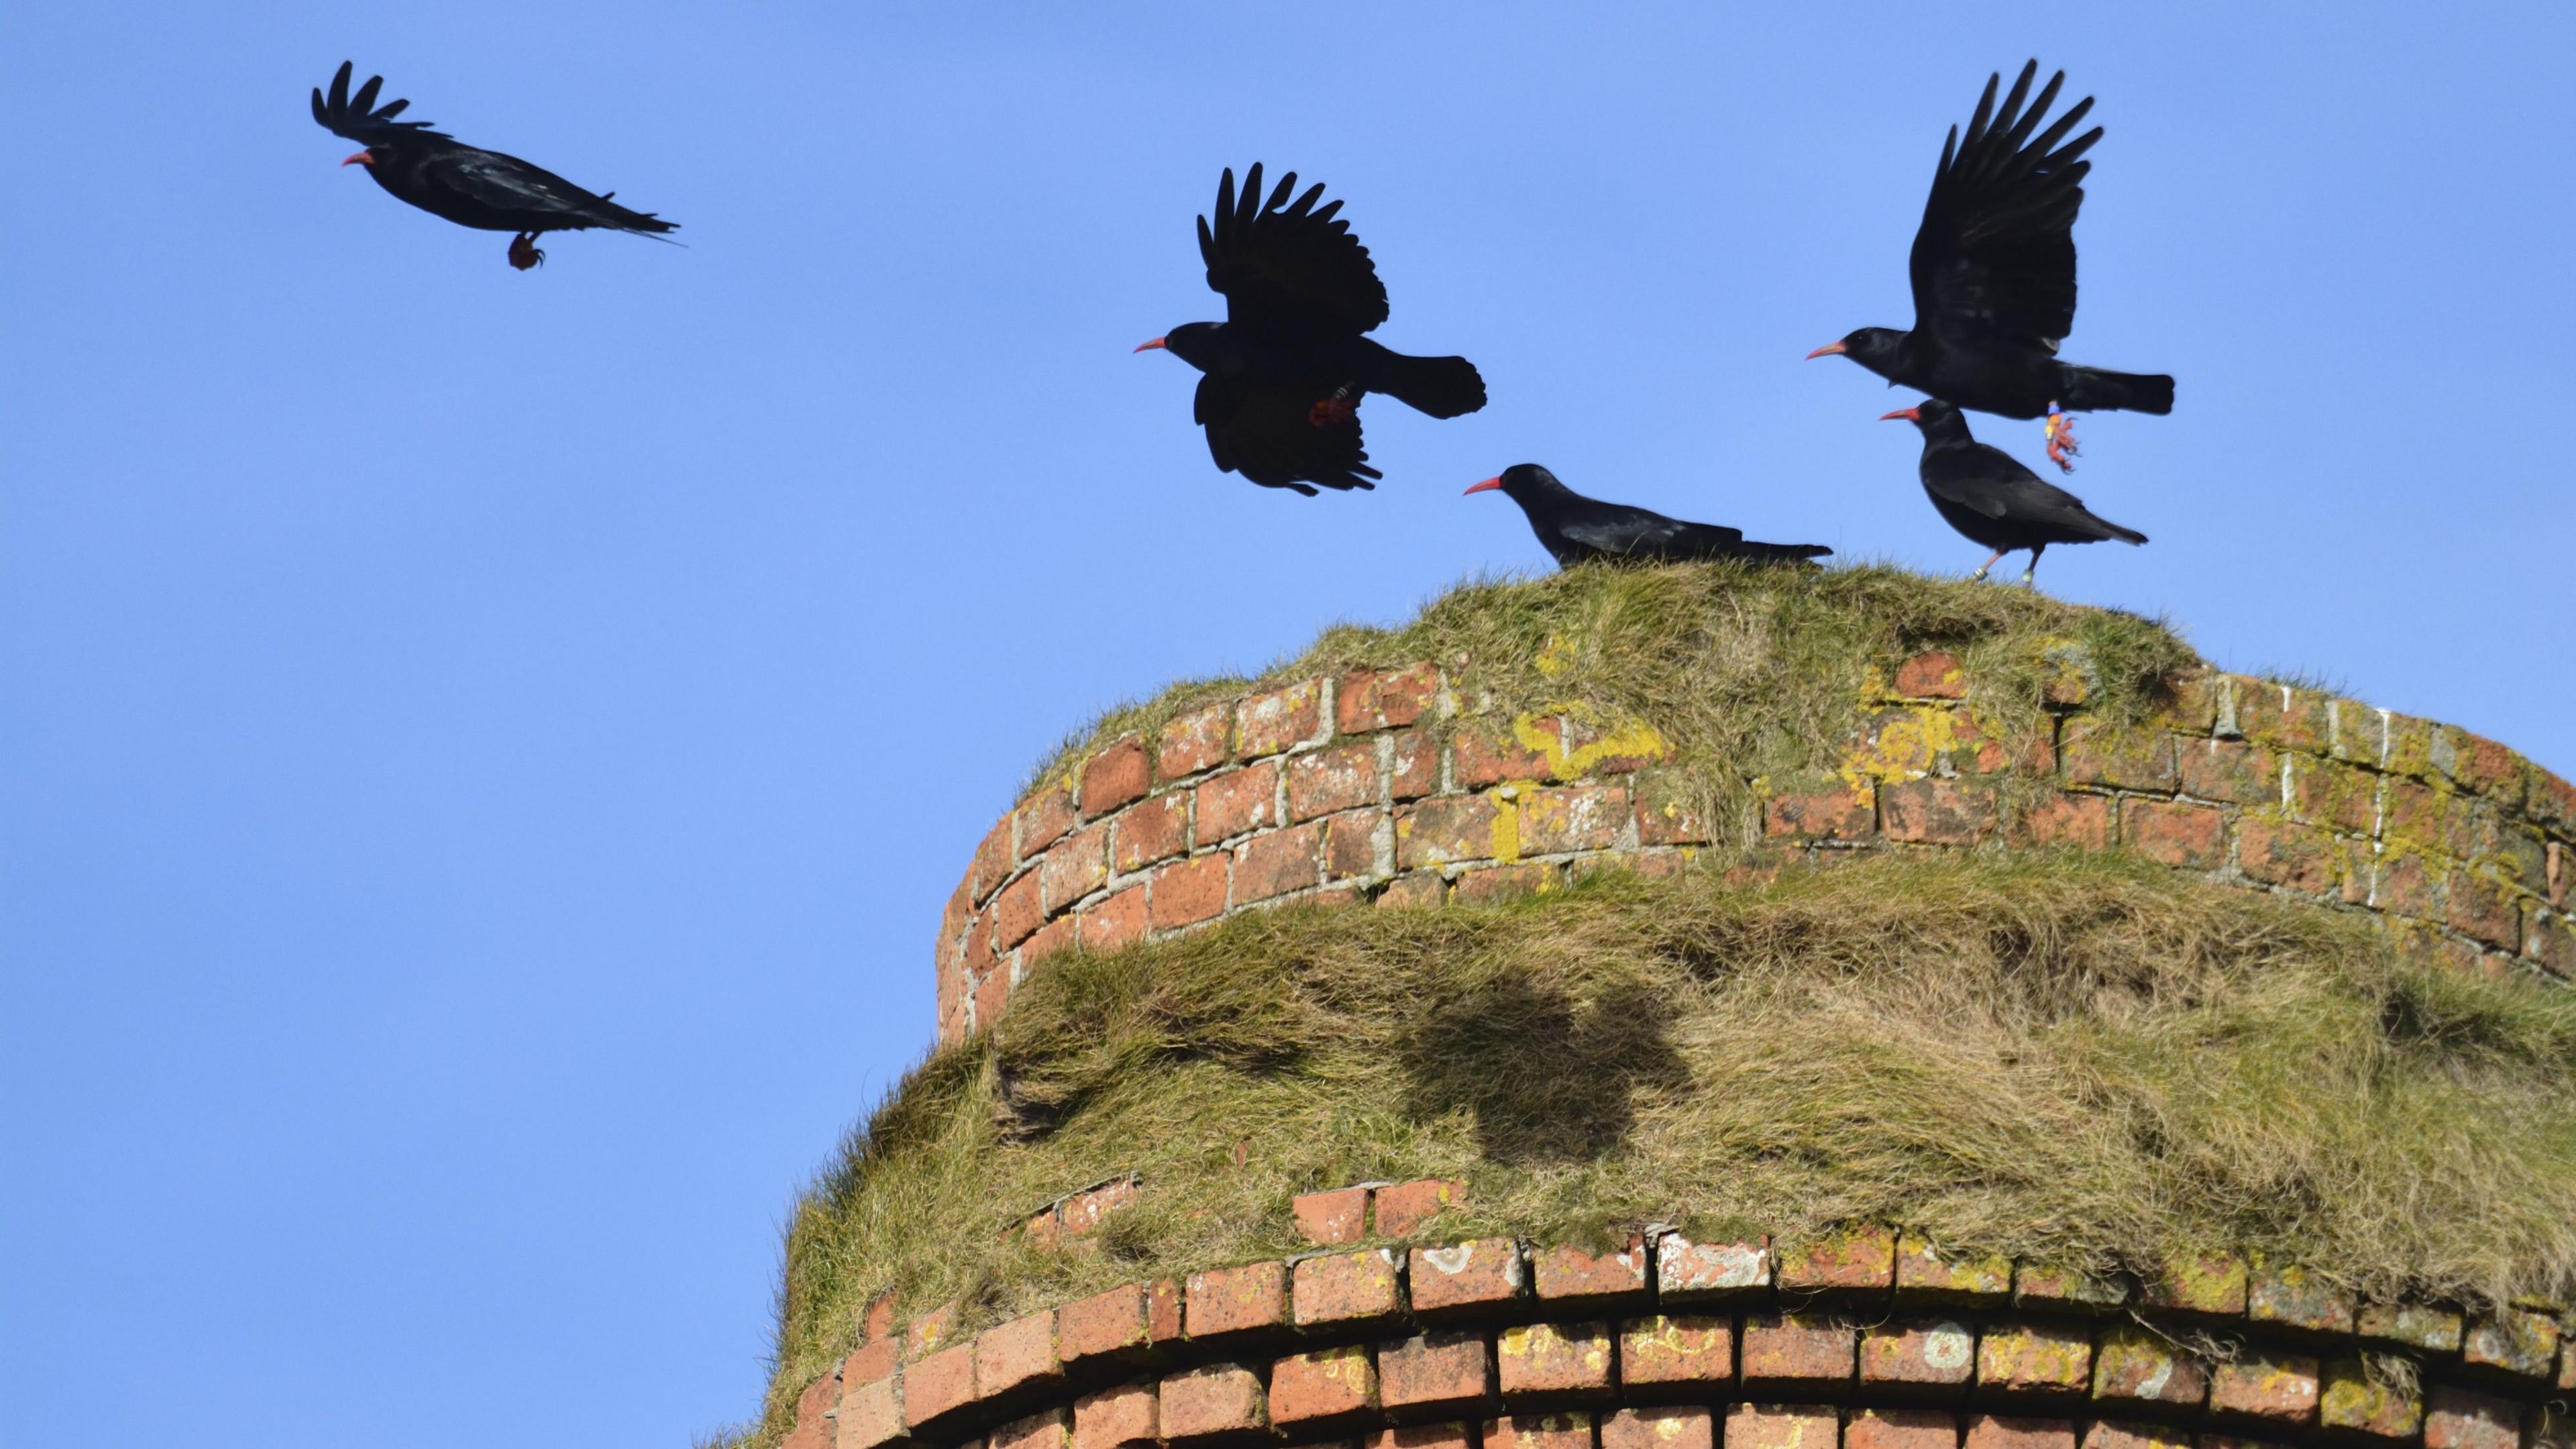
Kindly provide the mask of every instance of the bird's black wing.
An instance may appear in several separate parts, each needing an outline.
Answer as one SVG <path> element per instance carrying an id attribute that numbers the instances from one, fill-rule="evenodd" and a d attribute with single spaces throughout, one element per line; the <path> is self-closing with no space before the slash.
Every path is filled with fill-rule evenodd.
<path id="1" fill-rule="evenodd" d="M 1212 458 L 1221 471 L 1234 471 L 1258 485 L 1291 488 L 1311 496 L 1317 486 L 1339 490 L 1369 489 L 1382 474 L 1367 464 L 1356 401 L 1320 414 L 1315 389 L 1276 379 L 1210 376 L 1202 376 L 1194 398 L 1194 419 L 1204 427 Z"/>
<path id="2" fill-rule="evenodd" d="M 316 122 L 337 135 L 372 146 L 406 137 L 449 139 L 445 133 L 430 129 L 429 122 L 395 120 L 409 105 L 408 99 L 396 99 L 377 109 L 374 104 L 382 85 L 382 76 L 371 77 L 352 98 L 349 89 L 354 63 L 345 60 L 332 80 L 328 96 L 318 87 L 312 91 L 312 111 Z"/>
<path id="3" fill-rule="evenodd" d="M 1910 256 L 1909 271 L 1918 328 L 1957 343 L 2008 341 L 2052 353 L 2071 330 L 2076 304 L 2076 256 L 2071 231 L 2083 198 L 2081 183 L 2091 163 L 2078 159 L 2104 134 L 2098 126 L 2062 145 L 2058 144 L 2094 104 L 2089 96 L 2033 136 L 2064 81 L 2061 71 L 2023 108 L 2036 70 L 2035 60 L 2026 65 L 1999 109 L 1994 105 L 1999 75 L 1991 77 L 1964 136 L 1952 128 Z"/>
<path id="4" fill-rule="evenodd" d="M 597 227 L 644 233 L 662 233 L 677 229 L 677 224 L 615 204 L 607 195 L 592 193 L 545 169 L 501 153 L 460 146 L 423 160 L 419 170 L 422 180 L 486 208 L 527 218 L 528 228 L 570 230 Z"/>
<path id="5" fill-rule="evenodd" d="M 1622 508 L 1561 522 L 1557 531 L 1570 540 L 1609 555 L 1646 559 L 1676 560 L 1712 556 L 1711 549 L 1742 540 L 1740 530 L 1678 520 L 1640 508 Z"/>
<path id="6" fill-rule="evenodd" d="M 1261 164 L 1252 165 L 1238 198 L 1231 168 L 1222 175 L 1214 219 L 1199 217 L 1199 240 L 1209 286 L 1227 299 L 1230 323 L 1364 334 L 1384 322 L 1389 314 L 1388 298 L 1368 253 L 1339 215 L 1340 200 L 1316 207 L 1324 188 L 1320 183 L 1290 200 L 1297 176 L 1288 172 L 1264 200 Z"/>
<path id="7" fill-rule="evenodd" d="M 2081 498 L 2044 480 L 2002 450 L 1980 443 L 1950 455 L 1950 460 L 1925 469 L 1924 486 L 1936 497 L 1992 518 L 2061 529 L 2078 538 L 2125 538 L 2143 543 L 2144 537 L 2092 514 Z"/>

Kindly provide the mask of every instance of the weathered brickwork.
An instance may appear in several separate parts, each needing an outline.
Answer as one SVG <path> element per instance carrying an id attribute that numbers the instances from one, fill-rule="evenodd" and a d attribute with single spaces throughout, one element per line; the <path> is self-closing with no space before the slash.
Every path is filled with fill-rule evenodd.
<path id="1" fill-rule="evenodd" d="M 1365 1444 L 1374 1449 L 1476 1449 L 1528 1440 L 1556 1449 L 2230 1449 L 2269 1444 L 2385 1445 L 2385 1449 L 2567 1449 L 2564 1401 L 2575 1373 L 2565 1313 L 2553 1304 L 2471 1315 L 2427 1305 L 2357 1304 L 2301 1269 L 2212 1254 L 2144 1274 L 2134 1291 L 2003 1259 L 1946 1259 L 1912 1236 L 1870 1226 L 1777 1251 L 1770 1242 L 1699 1244 L 1667 1231 L 1605 1248 L 1485 1240 L 1409 1247 L 1371 1243 L 1370 1199 L 1453 1199 L 1458 1184 L 1434 1181 L 1330 1190 L 1298 1199 L 1311 1233 L 1357 1246 L 1139 1284 L 963 1332 L 955 1304 L 895 1327 L 889 1302 L 871 1309 L 860 1348 L 798 1393 L 790 1449 L 1129 1449 L 1140 1445 Z M 1430 1219 L 1407 1211 L 1394 1225 L 1409 1231 Z"/>
<path id="2" fill-rule="evenodd" d="M 2459 729 L 2303 689 L 2210 671 L 2178 678 L 2154 719 L 2120 727 L 2084 714 L 2082 681 L 2070 674 L 2046 737 L 2018 741 L 1977 713 L 1960 658 L 1934 650 L 1899 663 L 1870 701 L 1838 772 L 1753 782 L 1754 815 L 1738 825 L 1712 821 L 1665 765 L 1671 751 L 1649 722 L 1602 723 L 1570 712 L 1502 719 L 1464 712 L 1442 671 L 1430 664 L 1304 680 L 1197 707 L 1150 734 L 1117 738 L 1048 779 L 987 834 L 943 914 L 935 956 L 942 1041 L 991 1024 L 1026 973 L 1053 951 L 1109 949 L 1282 903 L 1425 906 L 1543 893 L 1610 865 L 1667 874 L 1716 844 L 1757 851 L 1754 876 L 1783 860 L 1887 849 L 2124 849 L 2177 870 L 2377 916 L 2410 955 L 2473 972 L 2529 970 L 2576 982 L 2576 787 L 2503 747 Z"/>

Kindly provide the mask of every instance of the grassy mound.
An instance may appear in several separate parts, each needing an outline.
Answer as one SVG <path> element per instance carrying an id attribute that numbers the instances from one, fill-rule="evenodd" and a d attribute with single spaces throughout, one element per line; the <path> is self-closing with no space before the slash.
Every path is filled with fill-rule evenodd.
<path id="1" fill-rule="evenodd" d="M 909 1314 L 953 1297 L 984 1322 L 1141 1277 L 1295 1251 L 1290 1194 L 1369 1178 L 1464 1177 L 1473 1211 L 1440 1222 L 1441 1238 L 1508 1231 L 1543 1241 L 1597 1240 L 1647 1221 L 1796 1237 L 1845 1221 L 1897 1222 L 1957 1251 L 1993 1251 L 2103 1270 L 2216 1247 L 2279 1254 L 2367 1294 L 2492 1299 L 2576 1288 L 2576 995 L 2528 982 L 2475 982 L 2408 969 L 2345 917 L 2110 858 L 1933 859 L 1890 855 L 1730 889 L 1711 871 L 1657 884 L 1616 877 L 1518 904 L 1435 910 L 1300 910 L 1236 919 L 1201 936 L 1058 961 L 1024 987 L 995 1033 L 932 1055 L 893 1092 L 800 1205 L 791 1227 L 770 1421 L 851 1343 L 863 1305 L 889 1287 Z M 1055 1196 L 1127 1169 L 1143 1174 L 1142 1201 L 1108 1219 L 1099 1253 L 1040 1251 L 1005 1230 Z"/>

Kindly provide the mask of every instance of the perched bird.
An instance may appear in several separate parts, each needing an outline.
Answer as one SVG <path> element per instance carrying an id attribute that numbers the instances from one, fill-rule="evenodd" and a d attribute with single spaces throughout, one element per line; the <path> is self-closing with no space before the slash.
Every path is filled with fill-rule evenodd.
<path id="1" fill-rule="evenodd" d="M 1814 545 L 1785 545 L 1746 541 L 1739 529 L 1678 520 L 1638 507 L 1593 499 L 1574 492 L 1545 467 L 1524 463 L 1470 487 L 1465 494 L 1499 489 L 1522 508 L 1536 536 L 1562 567 L 1597 558 L 1662 561 L 1729 559 L 1770 562 L 1813 558 L 1830 554 L 1830 548 Z"/>
<path id="2" fill-rule="evenodd" d="M 507 252 L 510 265 L 523 271 L 534 267 L 546 257 L 534 242 L 543 232 L 603 228 L 651 236 L 674 231 L 677 225 L 612 203 L 613 193 L 594 194 L 532 164 L 510 156 L 461 144 L 423 122 L 394 120 L 410 103 L 400 98 L 376 109 L 382 77 L 370 77 L 353 98 L 348 91 L 353 65 L 345 60 L 333 79 L 327 99 L 319 87 L 311 93 L 314 120 L 336 135 L 365 144 L 340 164 L 363 164 L 381 188 L 403 201 L 468 228 L 516 233 Z"/>
<path id="3" fill-rule="evenodd" d="M 1963 139 L 1952 127 L 1909 258 L 1909 277 L 1917 316 L 1912 331 L 1864 327 L 1807 355 L 1843 355 L 1891 382 L 1973 409 L 2017 419 L 2051 417 L 2046 436 L 2050 459 L 2069 472 L 2076 445 L 2064 411 L 2131 410 L 2161 415 L 2172 411 L 2175 381 L 2169 376 L 2120 373 L 2060 362 L 2056 351 L 2072 326 L 2077 298 L 2075 249 L 2071 235 L 2091 162 L 2079 159 L 2104 133 L 2099 125 L 2061 146 L 2060 142 L 2094 105 L 2088 96 L 2034 136 L 2033 131 L 2056 98 L 2065 76 L 2057 72 L 2025 110 L 2023 104 L 2036 73 L 2036 60 L 2028 62 L 1999 109 L 1994 105 L 1999 75 L 1991 76 Z"/>
<path id="4" fill-rule="evenodd" d="M 1921 481 L 1935 508 L 1957 532 L 1995 551 L 1970 577 L 1982 581 L 1996 562 L 2012 551 L 2028 549 L 2032 558 L 2021 579 L 2032 585 L 2038 557 L 2048 544 L 2117 540 L 2134 545 L 2148 543 L 2146 535 L 2092 515 L 2078 497 L 2047 482 L 2003 451 L 1974 440 L 1958 407 L 1934 398 L 1912 407 L 1884 414 L 1881 419 L 1914 421 L 1925 440 L 1919 467 Z"/>
<path id="5" fill-rule="evenodd" d="M 1223 173 L 1213 219 L 1199 217 L 1198 236 L 1209 287 L 1227 298 L 1228 321 L 1187 323 L 1134 349 L 1164 349 L 1203 372 L 1193 404 L 1216 466 L 1262 486 L 1288 488 L 1312 497 L 1317 488 L 1368 489 L 1383 474 L 1367 464 L 1357 409 L 1367 392 L 1384 393 L 1438 419 L 1474 412 L 1487 402 L 1478 370 L 1463 357 L 1409 357 L 1364 337 L 1387 319 L 1388 299 L 1367 250 L 1338 216 L 1341 200 L 1316 207 L 1324 187 L 1318 183 L 1290 202 L 1297 176 L 1287 173 L 1264 201 L 1261 165 L 1249 167 L 1239 199 L 1230 167 Z"/>

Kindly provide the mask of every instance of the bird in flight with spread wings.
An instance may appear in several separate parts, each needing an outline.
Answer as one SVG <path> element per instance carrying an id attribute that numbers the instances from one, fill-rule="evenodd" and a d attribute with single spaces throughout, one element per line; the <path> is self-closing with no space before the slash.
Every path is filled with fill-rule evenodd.
<path id="1" fill-rule="evenodd" d="M 2074 323 L 2077 257 L 2071 234 L 2092 162 L 2080 158 L 2104 135 L 2099 125 L 2067 142 L 2065 138 L 2094 105 L 2089 96 L 2039 130 L 2065 79 L 2061 70 L 2031 99 L 2037 63 L 2032 60 L 1997 107 L 1998 74 L 1991 76 L 1963 137 L 1952 127 L 1909 258 L 1909 278 L 1917 316 L 1912 330 L 1863 327 L 1807 356 L 1842 355 L 1890 381 L 1966 408 L 2018 419 L 2047 418 L 2047 451 L 2068 472 L 2075 445 L 2067 413 L 2094 410 L 2131 410 L 2162 415 L 2173 408 L 2174 381 L 2170 376 L 2121 373 L 2061 362 L 2055 354 Z"/>
<path id="2" fill-rule="evenodd" d="M 511 266 L 523 271 L 541 264 L 546 254 L 534 243 L 545 232 L 601 228 L 655 236 L 678 229 L 676 224 L 613 203 L 611 193 L 592 193 L 546 170 L 512 156 L 465 145 L 419 121 L 395 120 L 410 104 L 401 98 L 376 107 L 382 77 L 370 77 L 353 97 L 349 88 L 354 65 L 343 61 L 326 95 L 318 86 L 311 95 L 314 120 L 329 131 L 366 147 L 341 164 L 363 164 L 381 189 L 414 206 L 470 229 L 515 232 L 507 254 Z"/>
<path id="3" fill-rule="evenodd" d="M 1341 200 L 1319 206 L 1321 183 L 1295 195 L 1296 175 L 1288 172 L 1265 199 L 1261 164 L 1249 167 L 1239 196 L 1230 167 L 1221 178 L 1214 218 L 1199 217 L 1198 238 L 1209 287 L 1227 299 L 1227 321 L 1187 323 L 1134 349 L 1168 351 L 1202 372 L 1193 407 L 1216 466 L 1260 485 L 1314 495 L 1318 488 L 1367 489 L 1383 475 L 1366 462 L 1358 411 L 1366 393 L 1384 393 L 1438 419 L 1474 412 L 1486 404 L 1485 386 L 1475 367 L 1462 357 L 1413 357 L 1394 352 L 1364 336 L 1387 320 L 1389 301 L 1368 252 L 1339 215 Z"/>

